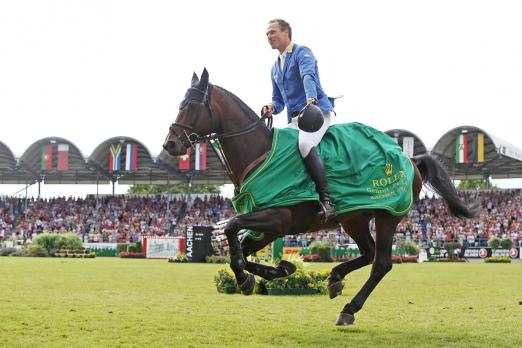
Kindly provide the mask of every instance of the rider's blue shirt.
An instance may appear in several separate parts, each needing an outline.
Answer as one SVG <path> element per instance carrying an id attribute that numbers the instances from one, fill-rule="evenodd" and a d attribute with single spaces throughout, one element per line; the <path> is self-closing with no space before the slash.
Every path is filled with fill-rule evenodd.
<path id="1" fill-rule="evenodd" d="M 274 64 L 271 71 L 271 77 L 273 88 L 272 99 L 272 103 L 274 107 L 274 114 L 280 113 L 286 105 L 288 116 L 288 122 L 291 122 L 292 116 L 306 105 L 307 99 L 314 98 L 317 100 L 317 106 L 324 112 L 332 111 L 333 107 L 328 97 L 321 86 L 318 69 L 317 62 L 312 52 L 308 47 L 290 43 L 286 55 L 282 72 L 279 63 L 279 58 Z"/>

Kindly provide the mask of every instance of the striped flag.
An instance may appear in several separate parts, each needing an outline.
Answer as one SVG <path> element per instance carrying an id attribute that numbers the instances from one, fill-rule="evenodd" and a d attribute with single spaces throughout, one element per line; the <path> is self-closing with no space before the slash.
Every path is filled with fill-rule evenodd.
<path id="1" fill-rule="evenodd" d="M 455 157 L 456 163 L 468 163 L 467 150 L 468 152 L 467 145 L 467 134 L 460 134 L 456 139 L 456 155 Z"/>
<path id="2" fill-rule="evenodd" d="M 42 146 L 41 153 L 41 170 L 46 170 L 48 171 L 52 169 L 52 144 L 47 144 Z"/>
<path id="3" fill-rule="evenodd" d="M 470 150 L 469 161 L 473 163 L 480 163 L 484 162 L 484 134 L 482 133 L 476 133 L 471 135 L 470 136 Z"/>
<path id="4" fill-rule="evenodd" d="M 199 142 L 197 145 L 196 143 L 195 154 L 195 170 L 201 170 L 205 171 L 207 169 L 206 167 L 207 147 L 206 143 L 200 144 Z"/>
<path id="5" fill-rule="evenodd" d="M 126 147 L 126 162 L 125 169 L 128 171 L 136 171 L 137 169 L 138 153 L 138 144 L 127 144 Z"/>
<path id="6" fill-rule="evenodd" d="M 120 166 L 121 148 L 121 144 L 111 144 L 110 148 L 109 159 L 109 171 L 112 172 L 120 170 Z"/>
<path id="7" fill-rule="evenodd" d="M 190 148 L 188 148 L 186 154 L 181 156 L 178 156 L 178 166 L 179 170 L 185 171 L 190 169 Z"/>
<path id="8" fill-rule="evenodd" d="M 69 145 L 67 144 L 58 144 L 57 151 L 58 151 L 57 170 L 60 171 L 67 171 L 69 168 L 68 164 L 69 160 Z"/>

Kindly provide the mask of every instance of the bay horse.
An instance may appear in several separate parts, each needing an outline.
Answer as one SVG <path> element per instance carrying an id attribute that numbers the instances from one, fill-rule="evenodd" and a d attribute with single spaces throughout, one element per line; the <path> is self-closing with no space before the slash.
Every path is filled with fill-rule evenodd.
<path id="1" fill-rule="evenodd" d="M 370 276 L 357 294 L 344 307 L 337 318 L 336 325 L 352 325 L 355 319 L 355 313 L 361 309 L 368 297 L 381 280 L 392 268 L 392 244 L 396 227 L 404 216 L 395 216 L 386 211 L 377 209 L 367 209 L 338 214 L 334 220 L 323 221 L 317 201 L 307 201 L 295 205 L 257 210 L 231 218 L 224 230 L 229 244 L 230 266 L 236 276 L 236 280 L 243 294 L 253 294 L 255 283 L 254 274 L 269 280 L 278 277 L 288 276 L 295 271 L 295 265 L 283 260 L 276 266 L 264 265 L 248 261 L 247 256 L 253 254 L 278 237 L 334 228 L 341 224 L 345 231 L 357 244 L 360 250 L 360 256 L 352 260 L 338 264 L 332 269 L 328 279 L 328 291 L 331 299 L 340 295 L 343 288 L 342 279 L 352 271 L 373 263 Z M 200 80 L 194 72 L 191 85 L 180 105 L 176 120 L 171 126 L 163 146 L 171 156 L 183 155 L 193 144 L 211 139 L 218 139 L 228 168 L 230 178 L 237 189 L 241 185 L 241 181 L 260 164 L 262 158 L 272 147 L 272 132 L 255 112 L 236 96 L 223 88 L 209 83 L 209 73 L 204 69 Z M 436 159 L 427 154 L 412 159 L 414 174 L 412 185 L 413 197 L 417 200 L 424 181 L 439 195 L 444 199 L 452 215 L 462 218 L 477 216 L 478 202 L 468 206 L 460 200 L 448 174 Z M 239 242 L 238 233 L 242 228 L 264 233 L 261 241 L 245 237 Z M 370 233 L 369 222 L 375 218 L 375 241 Z"/>

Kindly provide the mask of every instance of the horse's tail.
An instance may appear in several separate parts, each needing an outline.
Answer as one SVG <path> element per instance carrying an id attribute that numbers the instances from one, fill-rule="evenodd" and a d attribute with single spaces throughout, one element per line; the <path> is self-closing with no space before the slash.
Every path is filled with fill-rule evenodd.
<path id="1" fill-rule="evenodd" d="M 433 157 L 429 155 L 422 155 L 412 158 L 413 161 L 419 170 L 421 174 L 423 182 L 431 188 L 444 199 L 451 213 L 458 218 L 471 218 L 477 216 L 481 209 L 481 205 L 478 200 L 472 203 L 468 206 L 460 199 L 454 186 L 448 174 L 441 164 Z"/>

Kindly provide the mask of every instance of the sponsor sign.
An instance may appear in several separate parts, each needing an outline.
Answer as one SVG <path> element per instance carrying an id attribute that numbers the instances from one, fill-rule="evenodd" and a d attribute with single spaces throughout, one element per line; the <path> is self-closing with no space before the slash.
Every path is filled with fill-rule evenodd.
<path id="1" fill-rule="evenodd" d="M 143 237 L 143 250 L 145 254 L 146 258 L 164 258 L 175 257 L 178 252 L 183 252 L 183 239 L 178 237 Z"/>
<path id="2" fill-rule="evenodd" d="M 510 249 L 492 249 L 488 247 L 471 247 L 464 250 L 463 253 L 461 250 L 460 256 L 466 258 L 479 258 L 483 259 L 487 257 L 505 257 L 518 258 L 520 254 L 518 249 L 514 248 Z M 438 258 L 447 258 L 447 250 L 442 248 L 431 248 L 427 250 L 429 256 L 434 256 Z"/>
<path id="3" fill-rule="evenodd" d="M 83 247 L 86 249 L 94 251 L 97 257 L 101 256 L 106 257 L 113 257 L 117 256 L 117 243 L 83 243 Z"/>
<path id="4" fill-rule="evenodd" d="M 299 247 L 284 247 L 283 250 L 283 255 L 299 255 L 301 251 L 301 248 Z"/>
<path id="5" fill-rule="evenodd" d="M 205 262 L 206 256 L 210 256 L 214 254 L 214 251 L 211 244 L 212 235 L 213 227 L 205 226 L 187 226 L 185 230 L 185 254 L 189 261 L 194 262 Z"/>
<path id="6" fill-rule="evenodd" d="M 83 247 L 86 249 L 94 250 L 99 249 L 103 249 L 116 250 L 117 248 L 117 243 L 83 243 Z"/>

